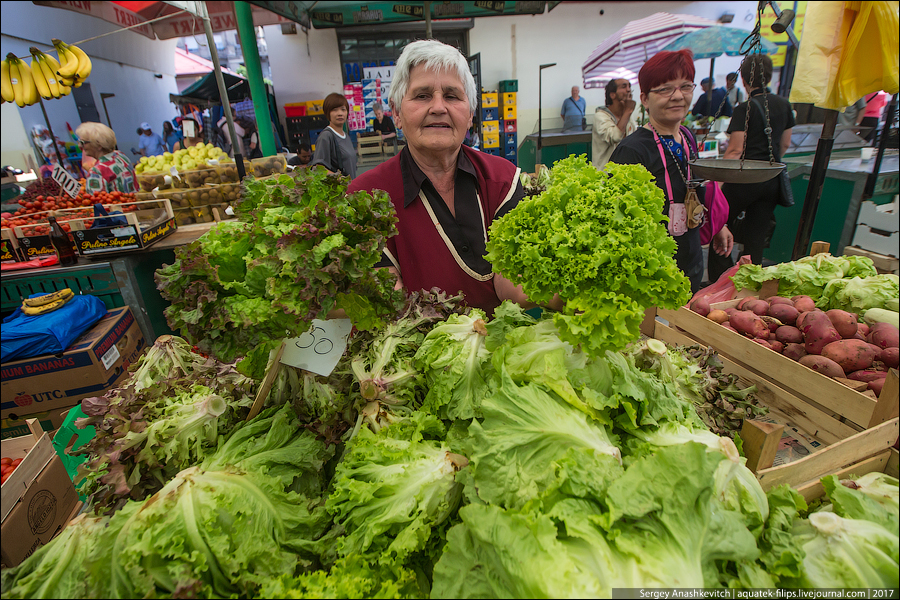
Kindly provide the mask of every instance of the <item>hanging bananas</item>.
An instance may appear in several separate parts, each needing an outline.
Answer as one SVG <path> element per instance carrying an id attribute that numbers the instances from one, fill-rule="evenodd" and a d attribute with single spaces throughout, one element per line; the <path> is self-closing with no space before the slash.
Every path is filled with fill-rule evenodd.
<path id="1" fill-rule="evenodd" d="M 4 58 L 0 67 L 0 94 L 3 102 L 15 102 L 15 97 L 14 91 L 10 77 L 10 63 L 8 58 Z"/>
<path id="2" fill-rule="evenodd" d="M 79 87 L 87 77 L 91 74 L 92 68 L 92 64 L 91 60 L 85 52 L 76 46 L 67 44 L 59 39 L 55 38 L 51 40 L 56 50 L 59 57 L 59 68 L 55 71 L 58 77 L 61 85 L 69 87 Z"/>
<path id="3" fill-rule="evenodd" d="M 3 69 L 3 79 L 2 83 L 3 99 L 9 101 L 15 101 L 19 107 L 29 106 L 38 102 L 40 98 L 33 77 L 32 72 L 28 64 L 18 58 L 10 52 L 4 60 L 8 67 Z M 8 100 L 9 88 L 12 88 L 12 100 Z"/>
<path id="4" fill-rule="evenodd" d="M 59 98 L 65 95 L 57 79 L 54 67 L 55 59 L 52 64 L 48 59 L 51 58 L 36 47 L 31 47 L 29 50 L 33 58 L 31 68 L 37 89 L 41 96 L 46 99 Z"/>

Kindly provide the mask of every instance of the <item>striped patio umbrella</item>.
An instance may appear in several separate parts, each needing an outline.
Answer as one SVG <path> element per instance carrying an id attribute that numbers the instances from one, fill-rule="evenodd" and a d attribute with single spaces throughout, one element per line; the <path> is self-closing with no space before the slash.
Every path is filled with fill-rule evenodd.
<path id="1" fill-rule="evenodd" d="M 608 81 L 610 73 L 622 69 L 637 73 L 647 60 L 673 39 L 692 31 L 718 25 L 715 21 L 698 16 L 660 12 L 648 17 L 630 22 L 624 27 L 601 43 L 583 64 L 582 69 L 584 88 L 601 87 Z"/>

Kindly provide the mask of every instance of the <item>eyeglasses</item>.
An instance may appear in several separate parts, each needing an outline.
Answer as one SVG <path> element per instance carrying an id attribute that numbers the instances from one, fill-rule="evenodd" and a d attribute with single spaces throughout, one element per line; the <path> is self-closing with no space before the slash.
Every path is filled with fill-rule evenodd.
<path id="1" fill-rule="evenodd" d="M 82 147 L 87 144 L 91 143 L 90 141 L 86 140 L 79 140 L 78 144 Z"/>
<path id="2" fill-rule="evenodd" d="M 680 90 L 684 96 L 692 94 L 697 85 L 693 83 L 687 83 L 678 87 L 674 86 L 665 86 L 655 89 L 650 90 L 651 93 L 656 93 L 664 97 L 671 97 L 674 93 L 676 89 Z"/>

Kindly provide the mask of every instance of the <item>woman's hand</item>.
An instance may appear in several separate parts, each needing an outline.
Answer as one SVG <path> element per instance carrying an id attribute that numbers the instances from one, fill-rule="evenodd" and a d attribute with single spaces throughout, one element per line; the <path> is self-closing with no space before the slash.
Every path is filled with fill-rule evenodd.
<path id="1" fill-rule="evenodd" d="M 734 241 L 733 236 L 727 226 L 723 226 L 721 230 L 714 236 L 712 243 L 713 250 L 720 256 L 726 256 L 731 254 Z"/>

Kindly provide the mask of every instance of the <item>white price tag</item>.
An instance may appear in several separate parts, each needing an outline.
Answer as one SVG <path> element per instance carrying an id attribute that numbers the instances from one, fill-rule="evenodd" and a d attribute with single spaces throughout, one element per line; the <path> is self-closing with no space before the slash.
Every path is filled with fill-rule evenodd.
<path id="1" fill-rule="evenodd" d="M 348 319 L 330 319 L 325 321 L 314 319 L 309 331 L 297 338 L 286 340 L 284 352 L 281 359 L 281 363 L 315 373 L 322 376 L 330 375 L 346 349 L 348 337 L 352 329 L 352 322 Z"/>
<path id="2" fill-rule="evenodd" d="M 57 182 L 70 197 L 75 198 L 79 193 L 81 186 L 78 180 L 77 180 L 61 166 L 56 164 L 52 172 L 52 179 Z"/>
<path id="3" fill-rule="evenodd" d="M 106 370 L 109 370 L 114 363 L 121 357 L 120 353 L 115 343 L 101 358 L 101 362 Z"/>

